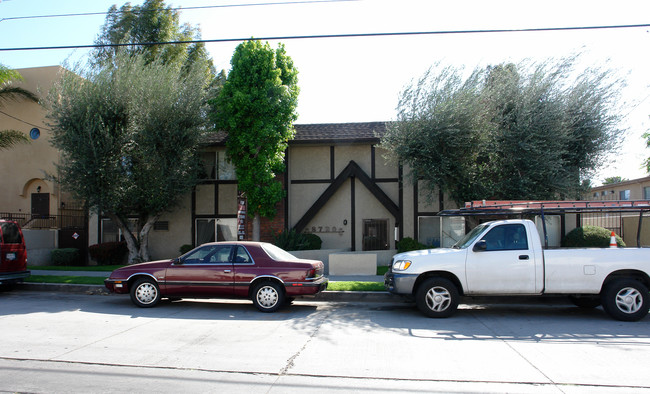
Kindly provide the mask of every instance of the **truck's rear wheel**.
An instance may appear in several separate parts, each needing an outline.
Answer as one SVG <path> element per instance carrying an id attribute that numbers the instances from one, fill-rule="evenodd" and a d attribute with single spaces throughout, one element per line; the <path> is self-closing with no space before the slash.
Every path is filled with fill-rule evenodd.
<path id="1" fill-rule="evenodd" d="M 647 316 L 650 307 L 649 300 L 650 297 L 648 288 L 639 281 L 632 279 L 618 279 L 608 284 L 605 288 L 601 295 L 603 308 L 607 313 L 615 319 L 623 321 L 637 321 Z"/>
<path id="2" fill-rule="evenodd" d="M 444 278 L 436 278 L 426 279 L 418 288 L 416 295 L 416 302 L 417 306 L 422 313 L 429 317 L 438 318 L 445 318 L 451 316 L 457 309 L 459 302 L 459 294 L 455 285 L 450 281 Z"/>

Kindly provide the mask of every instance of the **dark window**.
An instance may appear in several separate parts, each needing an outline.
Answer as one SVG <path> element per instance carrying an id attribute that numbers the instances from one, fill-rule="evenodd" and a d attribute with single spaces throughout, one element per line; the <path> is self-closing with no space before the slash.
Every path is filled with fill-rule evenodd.
<path id="1" fill-rule="evenodd" d="M 167 221 L 155 221 L 153 227 L 155 231 L 168 231 L 169 229 L 169 222 Z"/>
<path id="2" fill-rule="evenodd" d="M 18 226 L 14 223 L 10 222 L 2 222 L 0 224 L 2 232 L 2 242 L 5 244 L 22 244 L 22 240 L 20 234 Z"/>
<path id="3" fill-rule="evenodd" d="M 388 219 L 363 219 L 363 242 L 362 251 L 381 250 L 389 250 L 388 233 Z"/>
<path id="4" fill-rule="evenodd" d="M 490 230 L 482 239 L 486 241 L 487 251 L 502 250 L 527 250 L 528 248 L 526 232 L 525 227 L 520 224 L 510 224 L 498 226 Z"/>

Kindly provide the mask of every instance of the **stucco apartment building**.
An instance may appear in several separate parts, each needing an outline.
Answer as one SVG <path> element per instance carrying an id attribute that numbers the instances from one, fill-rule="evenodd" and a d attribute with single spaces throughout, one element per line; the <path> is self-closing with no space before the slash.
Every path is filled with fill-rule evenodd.
<path id="1" fill-rule="evenodd" d="M 299 232 L 314 233 L 322 239 L 322 249 L 345 251 L 386 251 L 384 255 L 390 257 L 396 247 L 396 241 L 409 236 L 431 245 L 451 245 L 464 234 L 464 228 L 457 228 L 458 218 L 441 218 L 433 216 L 440 210 L 457 207 L 438 193 L 431 197 L 407 180 L 404 172 L 398 164 L 388 159 L 385 151 L 378 146 L 381 136 L 386 130 L 387 122 L 317 124 L 295 125 L 296 135 L 290 142 L 285 156 L 287 171 L 278 178 L 284 185 L 286 196 L 277 206 L 277 215 L 272 219 L 262 218 L 261 240 L 272 242 L 275 236 L 284 229 L 294 229 Z M 250 239 L 252 222 L 246 215 L 245 199 L 238 195 L 236 175 L 233 167 L 226 159 L 225 144 L 226 134 L 214 133 L 206 142 L 202 150 L 202 159 L 209 177 L 184 197 L 182 203 L 173 211 L 162 216 L 150 234 L 152 258 L 177 256 L 179 247 L 184 244 L 199 245 L 206 242 L 239 239 Z M 92 218 L 90 228 L 90 238 L 100 242 L 118 240 L 119 234 L 108 218 Z"/>
<path id="2" fill-rule="evenodd" d="M 584 195 L 584 200 L 595 201 L 633 201 L 646 200 L 650 201 L 650 177 L 644 177 L 611 184 L 604 185 L 592 188 L 589 192 Z M 591 220 L 592 224 L 597 225 L 611 229 L 621 235 L 628 246 L 637 246 L 637 237 L 639 222 L 639 214 L 625 214 L 595 215 Z M 640 241 L 642 246 L 646 246 L 650 245 L 650 219 L 646 215 L 642 221 L 642 227 Z"/>
<path id="3" fill-rule="evenodd" d="M 650 200 L 650 177 L 646 177 L 610 184 L 604 185 L 592 188 L 590 192 L 585 197 L 585 199 L 598 201 L 617 200 Z"/>
<path id="4" fill-rule="evenodd" d="M 439 210 L 455 208 L 455 204 L 440 193 L 428 194 L 421 185 L 413 184 L 407 179 L 408 170 L 386 158 L 386 152 L 379 147 L 380 139 L 388 126 L 387 122 L 328 124 L 297 124 L 295 138 L 290 141 L 286 154 L 287 171 L 278 177 L 286 190 L 286 198 L 278 204 L 276 217 L 262 221 L 262 239 L 270 242 L 283 228 L 316 234 L 323 240 L 322 249 L 349 251 L 377 251 L 389 256 L 396 247 L 395 241 L 409 236 L 429 245 L 452 245 L 464 232 L 462 218 L 442 218 L 434 216 Z M 51 135 L 46 123 L 45 110 L 36 103 L 16 102 L 7 104 L 0 109 L 0 128 L 21 130 L 32 138 L 31 144 L 19 145 L 3 152 L 0 158 L 0 170 L 3 186 L 0 190 L 0 211 L 4 217 L 24 215 L 22 220 L 28 230 L 32 227 L 55 232 L 51 247 L 75 246 L 81 248 L 88 245 L 119 240 L 121 231 L 108 219 L 95 215 L 69 229 L 62 222 L 65 216 L 83 214 L 81 203 L 74 201 L 45 174 L 55 174 L 59 153 L 48 143 Z M 181 202 L 174 210 L 163 215 L 150 233 L 151 256 L 156 259 L 177 256 L 182 245 L 194 245 L 217 240 L 251 239 L 251 221 L 248 217 L 244 199 L 239 196 L 234 168 L 225 158 L 225 133 L 214 133 L 203 144 L 201 154 L 208 177 L 181 198 Z M 19 85 L 43 97 L 64 68 L 55 66 L 16 70 L 26 79 Z"/>

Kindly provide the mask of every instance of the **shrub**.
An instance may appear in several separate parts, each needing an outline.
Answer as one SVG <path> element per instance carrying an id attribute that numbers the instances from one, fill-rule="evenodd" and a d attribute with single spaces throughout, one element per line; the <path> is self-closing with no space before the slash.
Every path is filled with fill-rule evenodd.
<path id="1" fill-rule="evenodd" d="M 397 253 L 401 253 L 414 250 L 429 249 L 430 247 L 419 242 L 414 239 L 409 237 L 405 237 L 400 241 L 397 242 Z"/>
<path id="2" fill-rule="evenodd" d="M 293 230 L 284 230 L 275 237 L 274 242 L 275 245 L 287 251 L 308 250 L 320 249 L 322 244 L 320 237 L 315 234 L 307 234 L 299 233 L 292 229 Z"/>
<path id="3" fill-rule="evenodd" d="M 608 247 L 610 243 L 611 231 L 599 226 L 584 226 L 576 228 L 567 234 L 562 242 L 562 246 L 567 247 Z M 620 236 L 616 235 L 617 246 L 626 246 L 624 242 Z"/>
<path id="4" fill-rule="evenodd" d="M 319 236 L 315 234 L 310 233 L 308 234 L 304 234 L 304 236 L 307 242 L 307 245 L 306 250 L 320 250 L 322 245 L 322 240 Z"/>
<path id="5" fill-rule="evenodd" d="M 97 261 L 98 265 L 103 265 L 124 264 L 124 262 L 128 253 L 128 249 L 125 242 L 108 242 L 106 243 L 97 244 L 89 246 L 89 254 L 93 260 Z"/>
<path id="6" fill-rule="evenodd" d="M 193 249 L 191 244 L 184 244 L 179 248 L 179 252 L 181 256 L 182 255 L 188 252 Z"/>
<path id="7" fill-rule="evenodd" d="M 83 264 L 83 259 L 82 261 L 80 250 L 76 248 L 63 248 L 59 249 L 56 249 L 51 252 L 51 261 L 52 265 L 61 266 L 79 266 Z"/>

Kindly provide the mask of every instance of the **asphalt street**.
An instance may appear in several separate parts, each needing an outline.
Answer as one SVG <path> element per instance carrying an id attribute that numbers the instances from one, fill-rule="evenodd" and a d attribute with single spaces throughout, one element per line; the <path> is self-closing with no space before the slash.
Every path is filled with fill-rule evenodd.
<path id="1" fill-rule="evenodd" d="M 94 295 L 20 290 L 0 292 L 0 391 L 44 393 L 59 392 L 244 392 L 248 393 L 325 392 L 435 392 L 614 393 L 650 392 L 650 336 L 649 317 L 633 324 L 611 320 L 601 309 L 585 310 L 564 303 L 498 304 L 465 305 L 450 319 L 427 319 L 412 306 L 397 299 L 386 302 L 332 302 L 298 301 L 274 314 L 259 313 L 249 301 L 195 300 L 164 302 L 152 309 L 136 308 L 125 295 Z"/>

